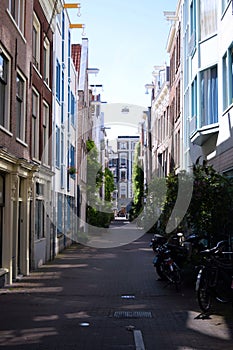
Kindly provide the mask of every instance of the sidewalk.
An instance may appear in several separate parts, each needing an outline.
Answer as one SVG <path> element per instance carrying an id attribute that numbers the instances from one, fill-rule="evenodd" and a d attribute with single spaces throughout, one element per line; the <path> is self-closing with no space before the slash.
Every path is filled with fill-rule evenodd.
<path id="1" fill-rule="evenodd" d="M 180 292 L 176 292 L 173 286 L 165 286 L 164 282 L 157 281 L 152 261 L 153 253 L 149 246 L 151 236 L 147 234 L 129 244 L 114 248 L 99 249 L 75 245 L 65 251 L 53 261 L 43 266 L 37 271 L 8 288 L 0 289 L 0 348 L 19 350 L 45 349 L 58 350 L 68 349 L 89 350 L 114 350 L 128 349 L 145 350 L 218 349 L 229 350 L 233 348 L 233 316 L 229 313 L 225 318 L 226 312 L 220 306 L 216 307 L 216 312 L 207 319 L 199 319 L 200 312 L 198 308 L 193 289 L 184 287 Z"/>

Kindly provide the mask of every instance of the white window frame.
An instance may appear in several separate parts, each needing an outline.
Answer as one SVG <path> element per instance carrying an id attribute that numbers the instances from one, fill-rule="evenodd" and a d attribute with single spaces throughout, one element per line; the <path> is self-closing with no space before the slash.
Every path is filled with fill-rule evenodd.
<path id="1" fill-rule="evenodd" d="M 49 87 L 50 84 L 50 78 L 49 80 L 50 74 L 50 43 L 48 39 L 46 38 L 44 38 L 43 49 L 44 49 L 43 56 L 43 78 L 45 82 Z"/>
<path id="2" fill-rule="evenodd" d="M 42 122 L 43 128 L 43 136 L 42 134 L 43 142 L 43 155 L 42 159 L 44 164 L 47 165 L 49 165 L 49 152 L 50 148 L 49 143 L 49 106 L 45 100 L 43 100 L 43 113 L 42 118 L 43 124 Z"/>
<path id="3" fill-rule="evenodd" d="M 6 79 L 4 82 L 5 86 L 4 90 L 5 96 L 3 97 L 4 99 L 4 110 L 0 112 L 3 114 L 3 118 L 2 123 L 0 120 L 0 128 L 6 129 L 6 130 L 10 131 L 10 93 L 11 95 L 10 89 L 11 83 L 10 85 L 11 77 L 11 68 L 10 70 L 11 65 L 11 61 L 10 57 L 2 47 L 0 44 L 0 55 L 4 57 L 7 62 L 7 64 L 6 71 L 7 69 L 6 76 L 7 74 Z"/>
<path id="4" fill-rule="evenodd" d="M 16 139 L 20 140 L 24 142 L 25 142 L 25 136 L 26 132 L 25 128 L 26 124 L 26 80 L 22 73 L 18 70 L 17 73 L 17 78 L 15 79 L 19 78 L 21 80 L 22 84 L 22 94 L 20 97 L 17 93 L 18 89 L 16 88 L 16 101 L 17 107 L 19 106 L 20 106 L 20 112 L 18 115 L 18 107 L 17 109 L 16 118 Z M 16 85 L 17 87 L 17 80 L 16 81 Z M 19 115 L 20 113 L 20 117 L 19 119 Z"/>
<path id="5" fill-rule="evenodd" d="M 23 34 L 24 34 L 25 30 L 24 31 L 25 13 L 25 0 L 9 0 L 9 11 L 11 16 L 20 32 Z"/>
<path id="6" fill-rule="evenodd" d="M 34 87 L 32 90 L 32 131 L 31 135 L 32 139 L 31 144 L 32 158 L 39 160 L 39 116 L 40 96 L 38 92 Z M 34 96 L 37 100 L 34 101 Z M 34 104 L 35 101 L 35 106 Z"/>
<path id="7" fill-rule="evenodd" d="M 32 47 L 33 63 L 34 67 L 38 70 L 40 70 L 40 51 L 41 33 L 41 26 L 39 20 L 36 15 L 37 14 L 33 13 L 33 32 L 35 29 L 36 34 L 37 34 L 36 38 L 34 37 L 36 36 L 32 35 L 33 40 Z M 35 40 L 36 39 L 36 42 L 34 42 Z"/>

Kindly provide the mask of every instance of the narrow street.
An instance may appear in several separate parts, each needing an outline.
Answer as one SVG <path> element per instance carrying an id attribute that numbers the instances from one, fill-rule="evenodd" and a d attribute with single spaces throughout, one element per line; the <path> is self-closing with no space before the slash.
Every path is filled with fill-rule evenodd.
<path id="1" fill-rule="evenodd" d="M 53 261 L 43 266 L 36 272 L 7 288 L 0 290 L 0 348 L 23 350 L 49 349 L 54 350 L 70 349 L 85 350 L 99 350 L 124 349 L 149 350 L 164 349 L 168 350 L 195 349 L 232 349 L 233 334 L 232 327 L 232 315 L 224 316 L 228 307 L 219 306 L 214 314 L 205 319 L 198 317 L 200 313 L 192 288 L 185 286 L 177 293 L 173 286 L 166 286 L 164 282 L 158 281 L 152 262 L 153 258 L 153 253 L 149 246 L 151 234 L 146 234 L 131 243 L 113 248 L 95 248 L 76 244 L 62 253 Z M 123 232 L 127 232 L 127 224 L 117 222 L 114 226 L 121 227 Z"/>

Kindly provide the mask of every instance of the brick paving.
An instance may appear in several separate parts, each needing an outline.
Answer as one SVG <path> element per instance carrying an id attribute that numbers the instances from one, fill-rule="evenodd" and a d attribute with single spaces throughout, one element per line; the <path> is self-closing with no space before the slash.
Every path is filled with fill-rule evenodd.
<path id="1" fill-rule="evenodd" d="M 53 261 L 43 266 L 12 286 L 0 290 L 0 348 L 23 350 L 49 349 L 56 350 L 70 349 L 87 350 L 122 350 L 130 349 L 143 350 L 136 347 L 134 339 L 134 330 L 140 330 L 143 338 L 145 350 L 160 350 L 222 349 L 227 350 L 233 348 L 233 317 L 229 306 L 216 305 L 214 313 L 205 319 L 201 319 L 193 288 L 189 286 L 183 286 L 180 291 L 176 292 L 173 286 L 165 286 L 164 282 L 158 281 L 152 262 L 153 258 L 153 253 L 149 246 L 151 235 L 146 234 L 132 243 L 114 248 L 94 248 L 76 244 L 62 253 Z"/>

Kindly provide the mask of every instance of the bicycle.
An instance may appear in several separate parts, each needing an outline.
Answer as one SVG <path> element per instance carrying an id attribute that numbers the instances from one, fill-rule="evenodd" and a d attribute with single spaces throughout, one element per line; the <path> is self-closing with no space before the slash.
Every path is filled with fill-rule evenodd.
<path id="1" fill-rule="evenodd" d="M 196 290 L 197 300 L 200 308 L 203 312 L 207 312 L 211 309 L 214 299 L 222 303 L 233 302 L 233 273 L 232 256 L 233 252 L 223 251 L 224 248 L 227 242 L 225 241 L 219 241 L 216 246 L 211 249 L 207 249 L 199 253 L 203 256 L 204 265 L 200 266 L 196 282 Z"/>

